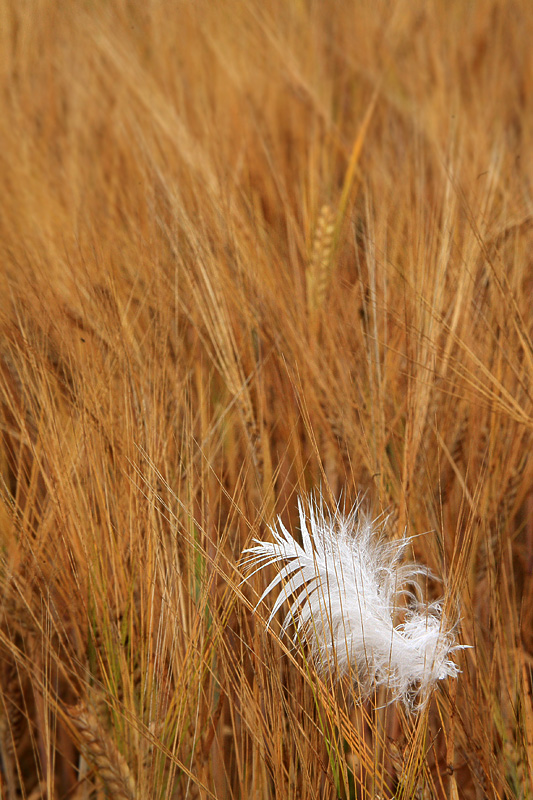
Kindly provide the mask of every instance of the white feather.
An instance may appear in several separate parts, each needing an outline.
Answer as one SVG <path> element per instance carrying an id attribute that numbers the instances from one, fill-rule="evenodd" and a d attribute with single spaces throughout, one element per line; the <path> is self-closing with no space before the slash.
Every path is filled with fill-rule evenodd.
<path id="1" fill-rule="evenodd" d="M 331 674 L 339 678 L 348 674 L 356 680 L 363 696 L 381 684 L 391 689 L 393 699 L 401 699 L 410 706 L 423 704 L 437 681 L 449 677 L 455 678 L 459 671 L 450 654 L 460 648 L 451 629 L 446 630 L 439 604 L 427 605 L 421 602 L 417 580 L 420 575 L 429 575 L 427 568 L 416 564 L 401 565 L 400 561 L 410 540 L 387 542 L 383 535 L 384 521 L 373 520 L 362 510 L 360 500 L 347 516 L 337 508 L 334 513 L 325 512 L 321 499 L 318 504 L 311 498 L 308 518 L 300 499 L 299 512 L 302 545 L 296 541 L 279 520 L 277 526 L 272 528 L 273 543 L 255 540 L 255 546 L 244 552 L 249 554 L 245 564 L 256 566 L 255 572 L 274 563 L 280 570 L 264 591 L 259 603 L 275 590 L 279 592 L 267 621 L 267 628 L 283 604 L 289 601 L 289 609 L 281 627 L 284 632 L 293 624 L 295 629 L 294 641 L 304 641 L 309 647 L 317 670 L 322 674 Z M 395 625 L 402 595 L 409 600 L 407 611 L 403 605 L 404 623 Z"/>

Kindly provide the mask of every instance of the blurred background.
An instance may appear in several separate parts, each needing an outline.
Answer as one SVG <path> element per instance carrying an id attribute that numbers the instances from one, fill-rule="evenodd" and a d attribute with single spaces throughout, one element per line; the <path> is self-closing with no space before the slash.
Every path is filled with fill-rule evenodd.
<path id="1" fill-rule="evenodd" d="M 0 781 L 2 797 L 13 798 L 527 798 L 533 791 L 533 510 L 531 446 L 533 424 L 532 259 L 533 5 L 525 0 L 268 1 L 2 0 L 0 6 Z M 267 539 L 278 514 L 297 535 L 297 498 L 319 488 L 327 503 L 352 505 L 361 491 L 371 512 L 389 514 L 388 536 L 417 535 L 412 553 L 438 577 L 428 588 L 471 649 L 457 653 L 459 680 L 442 683 L 422 715 L 386 705 L 386 692 L 359 706 L 352 686 L 332 687 L 319 680 L 301 653 L 263 625 L 268 608 L 253 609 L 268 579 L 260 574 L 242 586 L 241 554 L 255 536 Z"/>

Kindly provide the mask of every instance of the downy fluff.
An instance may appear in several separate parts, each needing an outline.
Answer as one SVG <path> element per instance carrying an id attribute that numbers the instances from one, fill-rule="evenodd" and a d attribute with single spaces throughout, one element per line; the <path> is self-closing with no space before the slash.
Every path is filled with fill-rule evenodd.
<path id="1" fill-rule="evenodd" d="M 391 689 L 392 699 L 401 699 L 410 707 L 423 705 L 435 683 L 447 677 L 456 677 L 459 671 L 450 654 L 459 647 L 451 630 L 445 628 L 440 605 L 422 603 L 417 578 L 430 574 L 426 567 L 415 564 L 399 564 L 410 539 L 388 542 L 383 535 L 383 524 L 365 514 L 359 501 L 349 514 L 345 514 L 338 508 L 332 513 L 325 511 L 321 499 L 318 503 L 311 500 L 307 517 L 302 500 L 298 502 L 302 545 L 298 543 L 278 519 L 277 527 L 272 527 L 273 543 L 255 540 L 255 546 L 244 552 L 249 554 L 244 564 L 257 567 L 252 574 L 273 563 L 280 570 L 263 593 L 259 603 L 275 590 L 278 594 L 267 622 L 267 628 L 284 602 L 289 601 L 289 609 L 282 625 L 283 633 L 293 624 L 295 629 L 294 642 L 302 641 L 307 644 L 318 672 L 340 678 L 347 675 L 357 683 L 362 697 L 381 684 Z M 395 625 L 402 596 L 408 601 L 400 606 L 404 622 Z"/>

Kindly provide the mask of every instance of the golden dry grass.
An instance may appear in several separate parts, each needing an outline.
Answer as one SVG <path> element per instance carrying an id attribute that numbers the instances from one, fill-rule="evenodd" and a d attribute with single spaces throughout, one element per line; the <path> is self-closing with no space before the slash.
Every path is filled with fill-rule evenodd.
<path id="1" fill-rule="evenodd" d="M 532 257 L 533 5 L 525 0 L 243 1 L 0 0 L 0 478 L 1 482 L 0 773 L 2 798 L 358 798 L 527 798 L 533 794 L 533 465 L 529 457 L 533 434 Z M 462 671 L 456 685 L 441 684 L 426 712 L 415 717 L 383 700 L 354 706 L 349 689 L 326 686 L 252 611 L 263 577 L 241 587 L 239 558 L 253 536 L 265 536 L 277 513 L 295 529 L 296 496 L 319 485 L 327 496 L 352 501 L 361 489 L 375 510 L 395 510 L 390 536 L 431 531 L 416 540 L 414 555 L 444 579 L 448 612 L 461 608 L 460 639 L 474 647 L 457 655 Z"/>

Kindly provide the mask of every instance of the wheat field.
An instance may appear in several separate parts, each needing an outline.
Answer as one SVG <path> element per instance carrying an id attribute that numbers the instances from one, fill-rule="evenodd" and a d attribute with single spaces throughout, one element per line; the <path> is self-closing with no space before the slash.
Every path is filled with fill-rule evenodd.
<path id="1" fill-rule="evenodd" d="M 533 4 L 526 0 L 71 0 L 0 0 L 0 788 L 5 800 L 248 798 L 253 800 L 526 798 L 533 797 L 533 414 L 533 47 Z M 372 514 L 389 514 L 387 537 L 413 536 L 412 555 L 436 575 L 426 588 L 457 624 L 459 679 L 440 681 L 428 705 L 418 714 L 388 700 L 385 689 L 361 704 L 353 685 L 323 680 L 276 622 L 268 629 L 269 599 L 254 609 L 274 569 L 243 582 L 242 554 L 255 537 L 267 540 L 278 516 L 298 535 L 297 499 L 313 491 L 349 508 L 361 492 Z"/>

